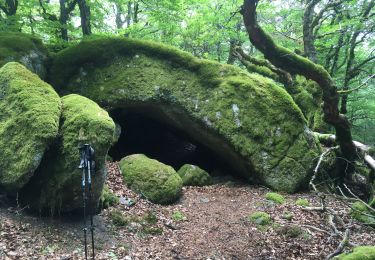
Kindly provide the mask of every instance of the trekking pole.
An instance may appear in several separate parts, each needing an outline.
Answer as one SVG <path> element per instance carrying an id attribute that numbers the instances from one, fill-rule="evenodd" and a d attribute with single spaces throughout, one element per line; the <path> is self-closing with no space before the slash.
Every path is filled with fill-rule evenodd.
<path id="1" fill-rule="evenodd" d="M 88 258 L 87 241 L 87 225 L 86 221 L 87 217 L 87 212 L 90 216 L 90 228 L 92 244 L 92 259 L 95 259 L 94 248 L 94 230 L 93 221 L 92 202 L 91 203 L 92 196 L 91 191 L 92 193 L 91 186 L 91 170 L 94 169 L 95 162 L 94 161 L 94 150 L 89 144 L 85 144 L 79 148 L 80 152 L 80 163 L 79 168 L 82 169 L 82 179 L 83 201 L 84 227 L 83 229 L 84 233 L 85 260 L 89 259 Z M 86 208 L 88 205 L 88 209 Z"/>
<path id="2" fill-rule="evenodd" d="M 90 225 L 91 238 L 92 246 L 92 259 L 95 259 L 94 242 L 94 231 L 93 218 L 92 199 L 92 180 L 91 175 L 92 177 L 92 170 L 94 173 L 95 169 L 95 162 L 94 158 L 95 154 L 94 150 L 90 145 L 88 148 L 89 157 L 88 164 L 88 191 L 89 195 L 88 200 L 89 205 Z"/>

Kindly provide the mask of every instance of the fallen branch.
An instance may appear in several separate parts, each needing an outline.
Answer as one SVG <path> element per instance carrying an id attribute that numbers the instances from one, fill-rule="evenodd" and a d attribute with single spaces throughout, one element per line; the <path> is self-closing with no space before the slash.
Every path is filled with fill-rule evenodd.
<path id="1" fill-rule="evenodd" d="M 356 195 L 348 188 L 346 184 L 343 184 L 346 189 L 351 195 L 357 199 L 357 201 L 361 202 L 362 203 L 371 211 L 375 213 L 375 209 L 372 207 L 367 203 L 361 199 Z"/>
<path id="2" fill-rule="evenodd" d="M 352 141 L 360 155 L 363 157 L 364 161 L 368 164 L 371 169 L 375 171 L 375 159 L 370 156 L 369 154 L 372 148 L 369 146 L 357 141 Z M 329 145 L 336 144 L 336 136 L 332 134 L 322 134 L 315 132 L 314 131 L 314 135 L 317 136 L 320 142 Z"/>
<path id="3" fill-rule="evenodd" d="M 325 156 L 328 154 L 332 151 L 336 149 L 338 149 L 337 145 L 336 147 L 331 147 L 326 151 L 320 155 L 318 162 L 313 172 L 314 173 L 309 183 L 309 185 L 313 188 L 315 192 L 319 192 L 318 191 L 314 183 L 315 180 L 321 164 Z"/>
<path id="4" fill-rule="evenodd" d="M 346 230 L 344 234 L 343 238 L 336 250 L 325 258 L 328 260 L 331 259 L 336 256 L 340 254 L 347 245 L 349 245 L 349 238 L 350 234 L 351 222 L 350 225 Z"/>

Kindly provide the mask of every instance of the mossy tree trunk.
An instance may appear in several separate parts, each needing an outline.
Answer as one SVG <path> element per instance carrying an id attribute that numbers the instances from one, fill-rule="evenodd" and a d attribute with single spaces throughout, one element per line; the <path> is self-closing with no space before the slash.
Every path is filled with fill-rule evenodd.
<path id="1" fill-rule="evenodd" d="M 262 59 L 258 59 L 251 56 L 245 53 L 243 49 L 239 46 L 236 46 L 234 50 L 234 54 L 246 68 L 250 72 L 255 72 L 264 76 L 269 77 L 282 84 L 287 87 L 293 85 L 293 80 L 290 74 L 286 71 L 276 67 L 266 60 Z"/>
<path id="2" fill-rule="evenodd" d="M 324 116 L 324 120 L 335 127 L 337 140 L 339 144 L 342 152 L 347 159 L 352 160 L 356 157 L 356 150 L 352 138 L 350 124 L 346 117 L 340 114 L 338 109 L 339 97 L 335 83 L 327 71 L 321 66 L 314 63 L 307 59 L 302 57 L 283 47 L 276 45 L 272 38 L 258 25 L 256 10 L 259 0 L 245 0 L 240 13 L 243 15 L 245 26 L 249 36 L 250 40 L 255 47 L 263 53 L 266 59 L 267 59 L 274 65 L 293 74 L 300 74 L 309 79 L 316 81 L 323 91 L 323 98 L 324 104 L 323 108 Z"/>

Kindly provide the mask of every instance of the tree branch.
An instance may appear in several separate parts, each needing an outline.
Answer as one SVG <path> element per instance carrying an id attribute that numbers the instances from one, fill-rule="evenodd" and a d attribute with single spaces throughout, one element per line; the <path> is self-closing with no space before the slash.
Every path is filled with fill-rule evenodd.
<path id="1" fill-rule="evenodd" d="M 324 103 L 323 107 L 324 115 L 324 120 L 335 127 L 336 133 L 341 150 L 346 158 L 349 160 L 353 160 L 356 156 L 355 147 L 352 141 L 352 137 L 349 122 L 345 116 L 340 114 L 338 109 L 339 97 L 335 83 L 327 71 L 321 66 L 314 63 L 309 60 L 298 55 L 283 47 L 276 45 L 272 39 L 258 24 L 257 19 L 256 8 L 259 0 L 244 0 L 244 4 L 241 11 L 250 40 L 255 47 L 263 53 L 266 59 L 267 59 L 275 66 L 285 70 L 293 74 L 300 74 L 309 79 L 316 81 L 323 91 L 323 99 Z"/>

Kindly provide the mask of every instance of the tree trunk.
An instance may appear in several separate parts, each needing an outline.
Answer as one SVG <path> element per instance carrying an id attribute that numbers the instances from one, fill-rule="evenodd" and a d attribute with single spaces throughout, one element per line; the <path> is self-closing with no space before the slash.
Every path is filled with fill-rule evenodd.
<path id="1" fill-rule="evenodd" d="M 116 12 L 116 17 L 115 21 L 116 23 L 116 28 L 118 29 L 122 29 L 122 28 L 124 24 L 124 22 L 122 18 L 123 14 L 123 9 L 121 4 L 117 2 L 115 2 Z"/>
<path id="2" fill-rule="evenodd" d="M 128 4 L 127 15 L 126 19 L 127 25 L 127 27 L 130 27 L 131 23 L 132 11 L 132 1 L 129 1 Z"/>
<path id="3" fill-rule="evenodd" d="M 68 14 L 65 3 L 67 1 L 65 0 L 60 0 L 60 28 L 61 38 L 66 41 L 68 41 L 68 36 L 67 23 L 69 14 Z"/>
<path id="4" fill-rule="evenodd" d="M 342 152 L 346 159 L 351 160 L 355 159 L 356 155 L 356 150 L 352 140 L 350 124 L 346 117 L 340 114 L 338 109 L 339 97 L 336 86 L 334 82 L 326 70 L 321 66 L 314 63 L 307 59 L 302 57 L 283 47 L 276 45 L 272 39 L 259 25 L 257 21 L 256 11 L 257 5 L 259 0 L 244 0 L 244 5 L 242 6 L 241 13 L 243 15 L 244 21 L 250 40 L 254 46 L 264 54 L 265 58 L 269 60 L 272 64 L 293 74 L 300 74 L 309 79 L 316 81 L 322 89 L 324 105 L 323 104 L 324 120 L 328 123 L 333 125 L 336 131 L 337 141 L 339 144 Z"/>
<path id="5" fill-rule="evenodd" d="M 303 19 L 303 36 L 304 50 L 305 56 L 315 63 L 317 60 L 316 56 L 317 52 L 314 44 L 315 40 L 313 29 L 312 25 L 314 16 L 314 9 L 316 5 L 321 1 L 319 0 L 311 0 L 307 5 L 304 12 Z"/>
<path id="6" fill-rule="evenodd" d="M 8 16 L 14 16 L 16 14 L 18 7 L 18 0 L 6 0 L 4 5 L 0 3 L 0 10 L 1 10 Z"/>
<path id="7" fill-rule="evenodd" d="M 78 4 L 80 12 L 81 22 L 82 31 L 83 35 L 91 35 L 91 20 L 90 22 L 91 16 L 90 11 L 90 7 L 87 5 L 86 0 L 78 0 Z"/>

